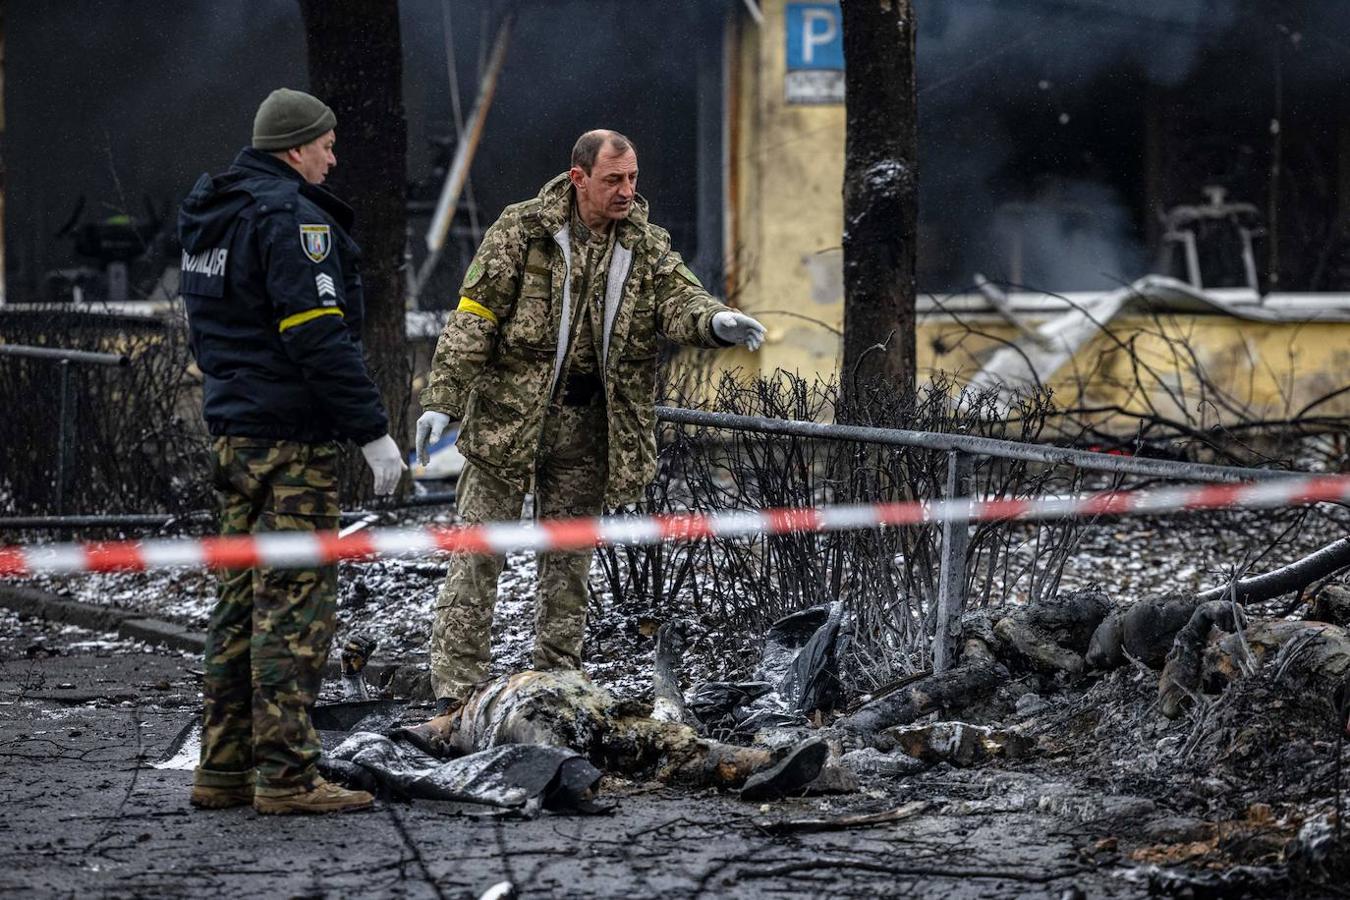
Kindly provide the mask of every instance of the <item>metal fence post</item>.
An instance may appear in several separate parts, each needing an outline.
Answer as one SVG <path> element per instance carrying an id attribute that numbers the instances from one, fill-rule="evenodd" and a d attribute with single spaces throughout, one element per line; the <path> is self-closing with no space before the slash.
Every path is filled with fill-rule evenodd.
<path id="1" fill-rule="evenodd" d="M 55 360 L 58 364 L 58 441 L 55 480 L 55 510 L 57 515 L 63 514 L 69 486 L 67 474 L 72 468 L 72 455 L 78 423 L 78 412 L 71 388 L 71 363 L 104 365 L 127 368 L 131 361 L 129 355 L 76 350 L 57 347 L 35 346 L 0 343 L 0 357 L 17 357 Z"/>
<path id="2" fill-rule="evenodd" d="M 60 359 L 58 363 L 59 379 L 58 447 L 56 479 L 56 511 L 58 515 L 64 512 L 66 485 L 66 474 L 69 446 L 72 429 L 71 425 L 70 368 L 71 364 L 69 359 Z"/>
<path id="3" fill-rule="evenodd" d="M 960 621 L 965 605 L 966 558 L 969 541 L 969 523 L 948 521 L 943 523 L 938 604 L 933 647 L 933 667 L 935 672 L 942 672 L 950 668 L 954 659 L 960 631 Z M 948 469 L 944 500 L 969 497 L 972 490 L 973 456 L 954 450 L 948 453 Z"/>

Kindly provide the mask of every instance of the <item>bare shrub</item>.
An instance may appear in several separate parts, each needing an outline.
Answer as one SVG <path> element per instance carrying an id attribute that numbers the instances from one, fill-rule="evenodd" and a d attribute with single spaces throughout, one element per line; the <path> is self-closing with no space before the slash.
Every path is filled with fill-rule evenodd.
<path id="1" fill-rule="evenodd" d="M 928 666 L 937 596 L 940 528 L 923 526 L 823 534 L 764 535 L 745 539 L 711 539 L 646 548 L 605 548 L 600 555 L 610 590 L 619 602 L 642 606 L 659 618 L 690 614 L 709 628 L 709 642 L 727 673 L 744 671 L 749 662 L 747 640 L 779 616 L 830 599 L 843 599 L 853 614 L 854 675 L 871 685 Z M 946 490 L 947 454 L 941 451 L 692 427 L 665 428 L 660 472 L 641 506 L 642 512 L 715 511 L 938 498 Z M 876 385 L 850 410 L 849 421 L 877 426 L 1035 441 L 1053 408 L 1044 392 L 1025 397 L 1010 413 L 993 392 L 965 393 L 940 378 L 912 398 Z M 974 528 L 968 554 L 967 595 L 973 604 L 998 604 L 1015 591 L 1027 600 L 1052 593 L 1078 530 L 1073 524 L 1017 525 L 986 523 Z M 705 408 L 724 413 L 801 420 L 829 420 L 840 402 L 837 383 L 807 380 L 782 371 L 747 382 L 726 374 L 716 385 Z M 994 498 L 1024 497 L 1080 487 L 1081 472 L 982 457 L 975 462 L 976 492 Z M 1039 546 L 1029 560 L 1011 552 L 1029 537 Z"/>
<path id="2" fill-rule="evenodd" d="M 0 317 L 0 342 L 124 354 L 131 358 L 129 367 L 69 363 L 68 446 L 63 511 L 70 513 L 155 512 L 180 513 L 213 506 L 206 471 L 208 439 L 200 420 L 200 387 L 189 371 L 191 357 L 181 313 L 155 316 L 94 314 L 56 306 L 5 310 Z M 0 355 L 0 396 L 6 398 L 3 463 L 0 467 L 0 509 L 16 514 L 48 514 L 57 510 L 56 478 L 60 446 L 60 363 L 54 360 Z"/>
<path id="3" fill-rule="evenodd" d="M 1223 353 L 1215 344 L 1206 349 L 1195 339 L 1188 312 L 1172 312 L 1157 304 L 1118 320 L 1097 320 L 1087 308 L 1064 296 L 1022 285 L 986 282 L 1002 289 L 1038 291 L 1089 317 L 1100 338 L 1086 345 L 1055 373 L 1037 373 L 1069 384 L 1078 401 L 1072 405 L 1060 397 L 1060 411 L 1049 421 L 1046 434 L 1137 452 L 1159 452 L 1196 461 L 1235 465 L 1282 465 L 1297 457 L 1303 467 L 1343 471 L 1347 465 L 1345 434 L 1350 430 L 1350 385 L 1339 371 L 1307 371 L 1300 347 L 1309 337 L 1295 330 L 1283 348 L 1258 357 L 1246 343 L 1236 342 Z M 951 350 L 962 345 L 968 335 L 1000 346 L 1026 346 L 1030 335 L 1011 341 L 983 332 L 939 301 L 937 305 L 952 317 L 961 336 L 946 338 Z M 1267 396 L 1262 381 L 1272 382 L 1276 399 Z M 981 353 L 968 361 L 978 367 L 986 360 Z"/>

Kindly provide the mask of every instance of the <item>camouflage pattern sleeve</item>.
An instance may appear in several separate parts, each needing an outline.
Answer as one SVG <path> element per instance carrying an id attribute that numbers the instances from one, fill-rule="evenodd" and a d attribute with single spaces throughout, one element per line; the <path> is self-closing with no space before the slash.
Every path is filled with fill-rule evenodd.
<path id="1" fill-rule="evenodd" d="M 652 228 L 658 234 L 655 248 L 659 254 L 654 273 L 655 299 L 659 329 L 664 336 L 679 344 L 710 348 L 718 348 L 728 346 L 714 335 L 711 325 L 712 316 L 728 308 L 709 294 L 678 253 L 669 247 L 669 237 L 663 230 Z"/>
<path id="2" fill-rule="evenodd" d="M 462 418 L 469 391 L 475 378 L 493 354 L 501 328 L 513 311 L 520 280 L 526 243 L 517 211 L 509 207 L 487 231 L 465 275 L 457 305 L 450 315 L 437 344 L 426 386 L 418 397 L 423 409 L 445 413 L 455 419 Z"/>

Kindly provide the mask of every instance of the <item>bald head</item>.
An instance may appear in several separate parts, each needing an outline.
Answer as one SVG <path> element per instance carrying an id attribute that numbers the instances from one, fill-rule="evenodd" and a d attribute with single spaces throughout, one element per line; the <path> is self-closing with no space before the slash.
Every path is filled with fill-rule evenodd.
<path id="1" fill-rule="evenodd" d="M 618 132 L 606 129 L 595 129 L 586 132 L 579 137 L 573 148 L 571 156 L 571 166 L 582 169 L 589 176 L 602 151 L 608 154 L 623 155 L 631 151 L 635 154 L 635 148 L 632 141 Z"/>

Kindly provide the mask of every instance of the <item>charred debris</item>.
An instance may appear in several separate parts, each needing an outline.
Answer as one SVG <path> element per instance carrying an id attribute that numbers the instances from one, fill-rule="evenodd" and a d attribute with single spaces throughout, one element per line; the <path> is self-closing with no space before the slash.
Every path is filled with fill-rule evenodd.
<path id="1" fill-rule="evenodd" d="M 1330 885 L 1350 873 L 1341 778 L 1350 718 L 1350 588 L 1323 582 L 1327 565 L 1347 563 L 1343 540 L 1278 573 L 1314 599 L 1298 618 L 1275 596 L 1250 589 L 1265 576 L 1236 581 L 1219 598 L 1176 592 L 1120 605 L 1099 585 L 1070 591 L 1025 606 L 970 611 L 961 620 L 959 654 L 946 672 L 919 671 L 863 694 L 850 690 L 844 668 L 854 635 L 852 618 L 840 601 L 825 603 L 782 617 L 768 629 L 751 679 L 680 685 L 683 655 L 700 626 L 674 621 L 658 629 L 652 701 L 617 699 L 578 672 L 523 672 L 494 679 L 452 715 L 410 726 L 399 704 L 373 696 L 360 671 L 375 646 L 368 638 L 349 641 L 342 661 L 349 701 L 317 710 L 329 748 L 322 763 L 327 775 L 399 799 L 424 798 L 478 805 L 499 815 L 606 814 L 627 795 L 656 784 L 679 790 L 717 789 L 760 805 L 759 828 L 770 834 L 869 829 L 938 809 L 962 815 L 1023 805 L 1056 815 L 1092 839 L 1083 864 L 1114 866 L 1120 875 L 1160 892 L 1223 896 Z M 838 800 L 829 815 L 805 812 L 796 798 L 826 795 Z"/>

